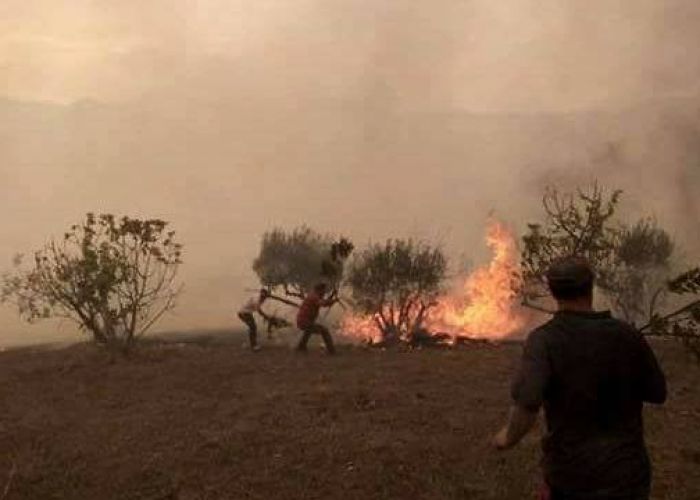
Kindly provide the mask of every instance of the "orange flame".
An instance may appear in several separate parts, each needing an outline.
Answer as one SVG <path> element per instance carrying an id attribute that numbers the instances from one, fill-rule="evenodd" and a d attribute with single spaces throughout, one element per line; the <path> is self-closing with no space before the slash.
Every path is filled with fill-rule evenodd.
<path id="1" fill-rule="evenodd" d="M 499 221 L 491 221 L 487 229 L 486 241 L 493 254 L 492 261 L 487 265 L 475 271 L 450 293 L 440 298 L 437 305 L 432 309 L 424 325 L 431 334 L 449 334 L 453 343 L 457 338 L 488 339 L 494 340 L 503 339 L 515 335 L 526 326 L 527 319 L 519 307 L 514 285 L 517 285 L 519 266 L 517 246 L 512 233 Z M 370 317 L 347 315 L 342 319 L 341 330 L 349 339 L 375 342 L 381 339 L 381 335 L 374 320 Z"/>
<path id="2" fill-rule="evenodd" d="M 502 339 L 514 335 L 527 324 L 524 315 L 518 310 L 517 295 L 514 289 L 518 275 L 519 266 L 516 242 L 510 231 L 502 224 L 493 220 L 488 226 L 486 240 L 493 253 L 493 259 L 487 266 L 478 269 L 465 280 L 460 289 L 440 299 L 438 305 L 432 310 L 426 325 L 430 331 L 447 333 L 455 337 L 462 337 L 484 339 Z"/>
<path id="3" fill-rule="evenodd" d="M 376 343 L 382 340 L 382 335 L 373 317 L 369 316 L 361 316 L 348 313 L 342 319 L 340 325 L 340 330 L 341 334 L 351 341 Z"/>

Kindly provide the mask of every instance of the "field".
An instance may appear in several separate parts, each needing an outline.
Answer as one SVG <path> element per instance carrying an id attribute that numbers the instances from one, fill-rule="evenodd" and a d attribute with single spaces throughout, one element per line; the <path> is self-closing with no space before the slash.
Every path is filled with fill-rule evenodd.
<path id="1" fill-rule="evenodd" d="M 509 378 L 520 354 L 518 345 L 475 345 L 452 350 L 379 351 L 345 347 L 337 358 L 328 358 L 316 348 L 305 356 L 274 346 L 254 355 L 236 343 L 204 342 L 189 343 L 153 343 L 143 347 L 132 359 L 109 364 L 104 353 L 84 344 L 60 349 L 20 349 L 0 353 L 0 500 L 31 499 L 449 499 L 530 499 L 538 479 L 538 431 L 513 452 L 499 453 L 490 449 L 490 437 L 506 416 Z M 648 439 L 655 467 L 654 499 L 700 499 L 700 371 L 676 345 L 663 343 L 655 346 L 670 380 L 670 399 L 666 407 L 646 409 Z"/>

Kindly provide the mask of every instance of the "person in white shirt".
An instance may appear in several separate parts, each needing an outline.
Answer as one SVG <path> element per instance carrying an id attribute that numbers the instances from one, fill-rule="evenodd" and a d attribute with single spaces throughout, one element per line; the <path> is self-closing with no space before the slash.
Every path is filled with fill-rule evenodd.
<path id="1" fill-rule="evenodd" d="M 260 348 L 257 342 L 257 325 L 254 314 L 257 313 L 264 317 L 264 314 L 261 308 L 263 304 L 269 297 L 269 292 L 265 289 L 261 289 L 257 296 L 250 297 L 238 311 L 238 316 L 243 323 L 248 327 L 249 333 L 250 346 L 253 351 L 258 351 Z"/>

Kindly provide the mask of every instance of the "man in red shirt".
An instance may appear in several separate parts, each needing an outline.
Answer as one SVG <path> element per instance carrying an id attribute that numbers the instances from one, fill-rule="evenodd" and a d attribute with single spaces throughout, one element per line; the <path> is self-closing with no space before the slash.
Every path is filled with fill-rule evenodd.
<path id="1" fill-rule="evenodd" d="M 336 302 L 333 298 L 324 299 L 328 287 L 323 283 L 319 283 L 314 287 L 313 291 L 308 294 L 301 305 L 297 315 L 297 327 L 304 332 L 296 349 L 301 352 L 306 352 L 308 340 L 312 334 L 320 334 L 324 341 L 328 354 L 334 354 L 336 353 L 332 338 L 328 329 L 324 326 L 316 322 L 321 308 L 331 306 Z"/>

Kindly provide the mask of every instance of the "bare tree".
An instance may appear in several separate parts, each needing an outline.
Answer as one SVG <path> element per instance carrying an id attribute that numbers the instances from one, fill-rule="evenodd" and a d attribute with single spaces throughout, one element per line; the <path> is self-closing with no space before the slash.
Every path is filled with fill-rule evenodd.
<path id="1" fill-rule="evenodd" d="M 554 260 L 562 256 L 575 255 L 584 257 L 598 269 L 608 265 L 614 258 L 618 231 L 611 223 L 622 192 L 618 190 L 608 194 L 596 184 L 588 191 L 579 189 L 576 193 L 560 193 L 555 187 L 547 187 L 542 202 L 545 213 L 544 223 L 532 223 L 528 225 L 528 232 L 522 239 L 523 244 L 521 264 L 523 277 L 523 286 L 522 293 L 524 305 L 540 309 L 538 303 L 549 295 L 544 277 L 548 268 Z"/>
<path id="2" fill-rule="evenodd" d="M 128 352 L 136 338 L 147 332 L 165 313 L 173 308 L 181 288 L 175 282 L 181 259 L 182 246 L 175 241 L 175 231 L 167 231 L 167 222 L 158 219 L 142 220 L 124 217 L 118 220 L 111 214 L 96 215 L 88 213 L 83 223 L 73 225 L 60 241 L 51 240 L 45 247 L 34 254 L 33 267 L 23 270 L 21 256 L 15 260 L 15 271 L 4 276 L 1 297 L 3 302 L 9 301 L 17 306 L 21 317 L 31 322 L 48 317 L 66 318 L 76 323 L 81 329 L 90 333 L 95 341 L 117 351 Z"/>
<path id="3" fill-rule="evenodd" d="M 633 324 L 647 323 L 639 329 L 645 334 L 672 336 L 679 339 L 700 357 L 700 270 L 695 268 L 674 277 L 675 245 L 667 232 L 651 219 L 643 219 L 630 226 L 616 220 L 615 216 L 622 192 L 617 190 L 609 194 L 595 184 L 589 191 L 580 190 L 575 194 L 561 194 L 554 188 L 548 188 L 543 199 L 545 223 L 530 224 L 523 239 L 522 258 L 522 295 L 524 305 L 551 313 L 540 301 L 549 297 L 544 276 L 553 259 L 572 255 L 583 256 L 591 263 L 596 274 L 598 289 L 617 313 Z M 670 306 L 670 312 L 665 312 L 666 306 Z"/>
<path id="4" fill-rule="evenodd" d="M 446 275 L 447 260 L 442 251 L 427 244 L 408 240 L 389 240 L 383 245 L 372 245 L 357 256 L 352 263 L 349 270 L 348 282 L 352 295 L 352 305 L 356 312 L 373 319 L 384 340 L 388 340 L 393 336 L 409 342 L 412 336 L 420 327 L 430 308 L 434 306 Z"/>

